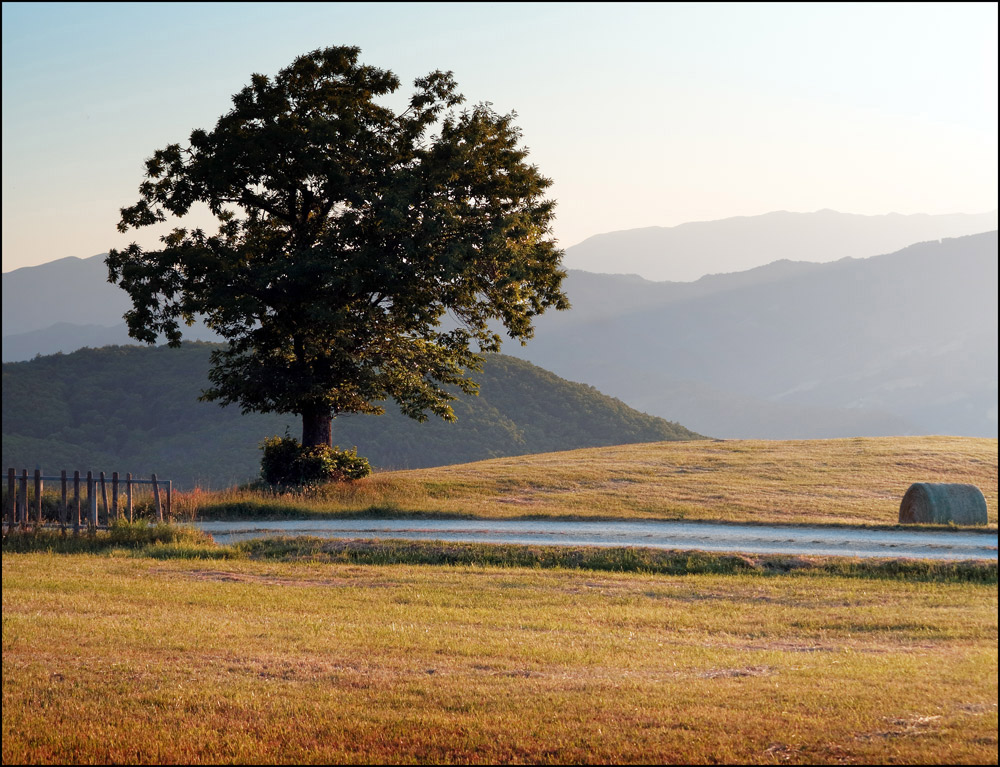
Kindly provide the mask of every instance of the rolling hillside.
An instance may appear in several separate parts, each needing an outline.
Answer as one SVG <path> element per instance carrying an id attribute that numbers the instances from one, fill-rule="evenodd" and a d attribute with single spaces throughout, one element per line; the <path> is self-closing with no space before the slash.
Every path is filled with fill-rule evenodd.
<path id="1" fill-rule="evenodd" d="M 196 401 L 206 384 L 210 353 L 217 345 L 195 342 L 174 350 L 167 347 L 114 346 L 3 364 L 3 467 L 92 470 L 158 474 L 184 488 L 197 484 L 218 489 L 256 477 L 259 467 L 259 441 L 273 434 L 301 434 L 296 418 L 272 415 L 240 415 L 239 410 Z M 397 413 L 390 403 L 385 416 L 345 416 L 334 421 L 334 441 L 343 447 L 355 446 L 378 468 L 416 468 L 549 451 L 655 441 L 701 438 L 683 427 L 636 411 L 588 386 L 572 383 L 522 361 L 499 355 L 489 359 L 481 377 L 481 396 L 455 401 L 456 424 L 433 419 L 421 425 Z"/>
<path id="2" fill-rule="evenodd" d="M 963 483 L 978 486 L 986 499 L 989 524 L 997 528 L 997 440 L 932 436 L 793 441 L 729 440 L 671 441 L 573 450 L 398 472 L 385 472 L 348 485 L 331 485 L 308 497 L 276 497 L 251 491 L 198 494 L 184 509 L 201 519 L 324 518 L 394 514 L 427 517 L 472 517 L 482 519 L 673 520 L 771 524 L 837 525 L 896 525 L 900 501 L 913 482 Z"/>

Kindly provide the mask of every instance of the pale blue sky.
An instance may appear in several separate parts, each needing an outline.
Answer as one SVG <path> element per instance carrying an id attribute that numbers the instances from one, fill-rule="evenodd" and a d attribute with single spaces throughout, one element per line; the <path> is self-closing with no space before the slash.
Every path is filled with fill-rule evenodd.
<path id="1" fill-rule="evenodd" d="M 3 272 L 68 256 L 88 257 L 135 239 L 153 246 L 153 234 L 120 236 L 115 230 L 119 208 L 134 203 L 145 157 L 169 142 L 184 143 L 193 128 L 211 128 L 254 71 L 272 75 L 302 53 L 330 45 L 359 45 L 364 62 L 394 71 L 404 83 L 398 95 L 404 100 L 413 79 L 435 69 L 451 69 L 469 102 L 490 101 L 500 111 L 515 110 L 534 164 L 555 181 L 550 193 L 558 202 L 555 234 L 565 248 L 599 232 L 784 210 L 811 211 L 826 208 L 861 214 L 986 212 L 997 208 L 997 4 L 606 4 L 602 3 L 456 4 L 417 3 L 251 4 L 3 3 Z"/>

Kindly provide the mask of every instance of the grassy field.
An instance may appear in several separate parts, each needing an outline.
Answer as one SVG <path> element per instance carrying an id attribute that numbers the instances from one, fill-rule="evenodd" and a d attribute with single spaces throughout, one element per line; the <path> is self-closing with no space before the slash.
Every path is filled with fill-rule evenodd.
<path id="1" fill-rule="evenodd" d="M 997 762 L 997 592 L 995 584 L 923 583 L 814 574 L 669 576 L 519 568 L 336 564 L 294 561 L 162 559 L 116 555 L 4 554 L 3 559 L 3 763 L 419 762 L 984 763 Z"/>
<path id="2" fill-rule="evenodd" d="M 5 537 L 3 552 L 3 763 L 449 763 L 997 763 L 997 563 L 953 563 L 456 544 L 260 539 L 222 548 L 201 534 L 176 528 L 121 525 L 95 536 L 63 536 L 54 530 Z M 379 474 L 356 484 L 285 496 L 246 491 L 182 494 L 175 500 L 185 516 L 294 516 L 360 514 L 668 518 L 823 524 L 894 525 L 900 497 L 913 481 L 969 482 L 983 490 L 996 529 L 997 440 L 908 438 L 817 441 L 664 443 L 506 459 L 437 469 Z"/>
<path id="3" fill-rule="evenodd" d="M 990 526 L 997 527 L 997 440 L 947 437 L 908 437 L 794 441 L 705 441 L 652 443 L 500 459 L 440 468 L 380 473 L 361 481 L 301 494 L 276 495 L 247 491 L 178 494 L 177 509 L 188 518 L 341 516 L 346 515 L 431 515 L 497 518 L 532 517 L 706 520 L 767 523 L 895 525 L 902 496 L 912 482 L 974 483 L 986 496 Z"/>

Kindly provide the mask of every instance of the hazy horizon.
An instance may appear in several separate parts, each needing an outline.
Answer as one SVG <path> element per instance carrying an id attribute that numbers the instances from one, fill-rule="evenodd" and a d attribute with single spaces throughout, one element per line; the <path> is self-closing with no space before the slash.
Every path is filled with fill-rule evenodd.
<path id="1" fill-rule="evenodd" d="M 118 209 L 135 202 L 145 159 L 167 143 L 184 143 L 194 128 L 211 128 L 255 71 L 272 76 L 301 53 L 331 45 L 359 45 L 363 63 L 393 70 L 404 84 L 393 98 L 401 104 L 415 78 L 435 69 L 452 70 L 469 105 L 488 100 L 501 112 L 516 111 L 530 161 L 554 181 L 549 195 L 558 202 L 553 234 L 566 249 L 600 233 L 790 211 L 836 210 L 860 215 L 984 213 L 997 209 L 997 4 L 645 4 L 639 3 L 201 4 L 179 7 L 170 4 L 8 3 L 3 6 L 3 271 L 73 256 L 86 257 L 135 240 L 154 247 L 158 233 L 117 234 Z"/>
<path id="2" fill-rule="evenodd" d="M 639 276 L 651 281 L 664 281 L 657 278 L 645 276 L 640 272 L 623 267 L 621 261 L 606 264 L 603 271 L 575 264 L 574 250 L 610 235 L 637 234 L 641 233 L 682 229 L 694 224 L 709 224 L 750 219 L 759 219 L 778 214 L 807 215 L 811 214 L 834 213 L 860 217 L 868 219 L 897 217 L 916 218 L 932 218 L 943 216 L 977 218 L 998 215 L 998 209 L 976 213 L 934 214 L 919 213 L 911 214 L 901 214 L 892 212 L 884 214 L 857 214 L 829 209 L 822 209 L 815 211 L 772 211 L 754 216 L 736 216 L 700 221 L 685 222 L 671 226 L 643 226 L 605 232 L 598 232 L 567 248 L 570 257 L 564 264 L 565 268 L 598 273 Z M 68 258 L 84 260 L 107 254 L 107 250 L 87 255 L 69 255 L 59 256 L 48 261 L 16 267 L 2 272 L 4 275 L 21 269 L 44 265 Z M 842 252 L 837 258 L 844 257 L 862 258 L 889 252 L 919 241 L 915 240 L 907 240 L 904 244 L 864 254 Z M 787 258 L 782 255 L 777 255 L 772 259 L 730 271 L 743 271 Z M 719 272 L 702 272 L 698 275 L 680 281 L 693 281 L 706 274 L 715 274 Z M 799 259 L 820 263 L 831 259 L 803 258 Z M 981 231 L 988 231 L 997 227 L 993 226 Z M 946 236 L 965 236 L 964 233 Z"/>

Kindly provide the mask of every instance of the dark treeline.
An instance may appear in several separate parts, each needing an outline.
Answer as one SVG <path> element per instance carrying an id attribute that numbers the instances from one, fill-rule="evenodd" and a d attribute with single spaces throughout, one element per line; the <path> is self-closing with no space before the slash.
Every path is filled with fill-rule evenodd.
<path id="1" fill-rule="evenodd" d="M 287 433 L 299 438 L 300 420 L 294 416 L 241 414 L 238 409 L 198 401 L 199 392 L 206 387 L 210 352 L 219 345 L 195 342 L 174 350 L 167 347 L 112 346 L 3 364 L 3 466 L 50 471 L 88 469 L 150 474 L 172 479 L 181 490 L 195 485 L 218 490 L 256 478 L 259 468 L 259 442 L 267 436 Z M 421 424 L 404 417 L 388 402 L 385 416 L 346 416 L 335 420 L 333 441 L 341 447 L 355 447 L 378 469 L 415 468 L 577 448 L 701 437 L 679 425 L 639 412 L 589 386 L 572 383 L 528 363 L 500 354 L 487 359 L 478 397 L 462 397 L 454 403 L 456 424 L 433 419 Z"/>

